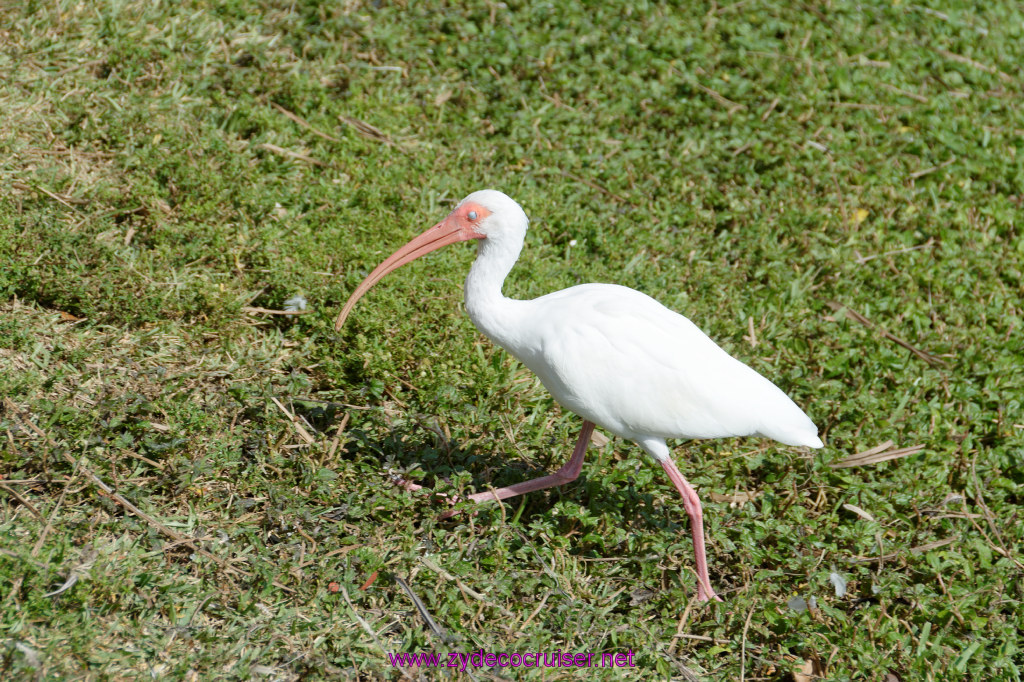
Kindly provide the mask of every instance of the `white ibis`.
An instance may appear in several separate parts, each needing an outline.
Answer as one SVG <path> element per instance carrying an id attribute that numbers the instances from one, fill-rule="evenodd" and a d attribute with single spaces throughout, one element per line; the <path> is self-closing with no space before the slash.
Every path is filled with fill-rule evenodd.
<path id="1" fill-rule="evenodd" d="M 567 483 L 578 477 L 594 425 L 634 442 L 661 464 L 682 497 L 692 527 L 699 601 L 718 599 L 710 583 L 705 555 L 702 510 L 697 493 L 675 466 L 666 440 L 762 435 L 792 446 L 823 447 L 815 425 L 785 393 L 751 368 L 727 354 L 689 320 L 634 289 L 608 284 L 585 284 L 558 291 L 533 300 L 513 300 L 502 295 L 502 283 L 520 255 L 528 225 L 527 215 L 515 201 L 495 189 L 470 193 L 444 220 L 404 245 L 373 270 L 351 295 L 334 325 L 339 331 L 355 303 L 386 274 L 432 251 L 457 242 L 479 239 L 478 255 L 465 281 L 465 305 L 476 328 L 535 372 L 553 397 L 564 407 L 584 418 L 583 428 L 568 463 L 552 475 L 469 496 L 474 501 L 498 500 Z"/>

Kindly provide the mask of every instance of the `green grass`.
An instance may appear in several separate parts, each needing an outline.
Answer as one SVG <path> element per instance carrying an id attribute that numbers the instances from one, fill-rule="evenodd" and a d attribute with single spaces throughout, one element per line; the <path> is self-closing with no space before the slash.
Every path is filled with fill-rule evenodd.
<path id="1" fill-rule="evenodd" d="M 6 679 L 413 679 L 390 666 L 385 652 L 474 651 L 636 652 L 632 679 L 784 680 L 812 665 L 829 680 L 1020 680 L 1022 668 L 1024 389 L 1024 236 L 1024 10 L 1017 4 L 865 2 L 664 5 L 641 3 L 396 3 L 229 2 L 225 3 L 57 2 L 0 5 L 0 673 Z M 442 489 L 506 485 L 557 468 L 567 457 L 581 420 L 561 410 L 527 371 L 475 331 L 459 304 L 470 248 L 451 248 L 393 275 L 361 302 L 341 335 L 331 325 L 348 292 L 389 252 L 442 217 L 456 199 L 486 186 L 517 198 L 533 218 L 526 248 L 505 292 L 526 298 L 584 281 L 612 281 L 640 289 L 690 317 L 728 350 L 780 384 L 820 426 L 828 447 L 814 454 L 751 439 L 678 444 L 675 455 L 704 498 L 712 579 L 726 601 L 696 605 L 687 519 L 678 495 L 635 445 L 617 440 L 593 450 L 576 484 L 440 522 L 437 505 L 389 486 L 388 471 L 407 470 Z M 889 440 L 919 454 L 842 470 L 828 465 Z M 476 678 L 561 679 L 566 671 L 470 670 Z M 265 316 L 297 293 L 309 300 L 309 315 Z M 447 642 L 428 628 L 409 591 L 447 635 Z M 847 594 L 836 597 L 830 572 L 848 580 Z M 718 501 L 741 491 L 755 496 L 744 505 Z M 788 604 L 797 595 L 816 606 L 800 612 Z"/>

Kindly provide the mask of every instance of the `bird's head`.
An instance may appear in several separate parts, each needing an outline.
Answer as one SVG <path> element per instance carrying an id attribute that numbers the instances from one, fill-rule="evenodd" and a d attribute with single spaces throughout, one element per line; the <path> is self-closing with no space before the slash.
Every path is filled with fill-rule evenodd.
<path id="1" fill-rule="evenodd" d="M 528 219 L 525 213 L 518 203 L 500 191 L 485 189 L 470 194 L 459 203 L 446 220 L 463 220 L 472 225 L 477 238 L 501 239 L 510 238 L 520 240 L 524 237 Z"/>
<path id="2" fill-rule="evenodd" d="M 485 240 L 499 244 L 521 245 L 525 235 L 528 219 L 519 204 L 500 191 L 487 189 L 475 192 L 465 197 L 445 219 L 413 239 L 395 252 L 373 270 L 356 289 L 345 304 L 335 323 L 335 329 L 340 330 L 349 313 L 359 299 L 375 284 L 390 272 L 428 253 L 450 244 L 475 239 Z"/>

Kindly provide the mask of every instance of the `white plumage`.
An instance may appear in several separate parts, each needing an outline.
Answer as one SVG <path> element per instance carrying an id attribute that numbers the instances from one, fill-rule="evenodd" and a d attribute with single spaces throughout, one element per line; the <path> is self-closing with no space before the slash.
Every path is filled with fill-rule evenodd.
<path id="1" fill-rule="evenodd" d="M 533 370 L 558 403 L 584 418 L 584 431 L 568 464 L 552 476 L 470 496 L 477 501 L 508 497 L 566 482 L 577 477 L 593 424 L 638 444 L 661 464 L 683 497 L 693 527 L 698 577 L 698 598 L 716 598 L 708 577 L 703 545 L 702 514 L 698 498 L 673 463 L 665 440 L 759 435 L 790 445 L 820 448 L 823 444 L 812 421 L 774 384 L 721 349 L 691 321 L 640 292 L 619 285 L 586 283 L 527 301 L 505 298 L 501 285 L 520 254 L 529 220 L 517 202 L 495 190 L 483 190 L 467 196 L 445 220 L 416 238 L 379 265 L 353 293 L 335 324 L 338 329 L 357 300 L 388 272 L 446 244 L 478 238 L 478 255 L 465 282 L 465 303 L 472 321 L 485 335 Z"/>
<path id="2" fill-rule="evenodd" d="M 558 403 L 620 437 L 635 441 L 650 438 L 707 438 L 760 435 L 791 445 L 822 447 L 815 425 L 779 388 L 743 363 L 728 355 L 688 319 L 670 310 L 644 294 L 619 285 L 589 284 L 573 287 L 529 301 L 517 301 L 495 316 L 474 320 L 482 332 L 533 370 Z M 504 325 L 489 324 L 505 310 Z M 509 332 L 509 328 L 533 330 L 530 335 Z"/>

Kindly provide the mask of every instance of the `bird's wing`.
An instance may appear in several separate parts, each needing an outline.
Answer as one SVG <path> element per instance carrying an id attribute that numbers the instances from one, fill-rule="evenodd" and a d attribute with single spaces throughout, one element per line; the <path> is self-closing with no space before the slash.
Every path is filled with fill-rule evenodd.
<path id="1" fill-rule="evenodd" d="M 533 342 L 520 349 L 509 349 L 537 374 L 554 397 L 564 406 L 619 435 L 632 439 L 647 435 L 668 438 L 701 438 L 760 434 L 793 444 L 813 444 L 817 430 L 803 412 L 775 385 L 721 349 L 692 322 L 638 291 L 614 285 L 581 285 L 533 300 L 530 313 Z"/>

